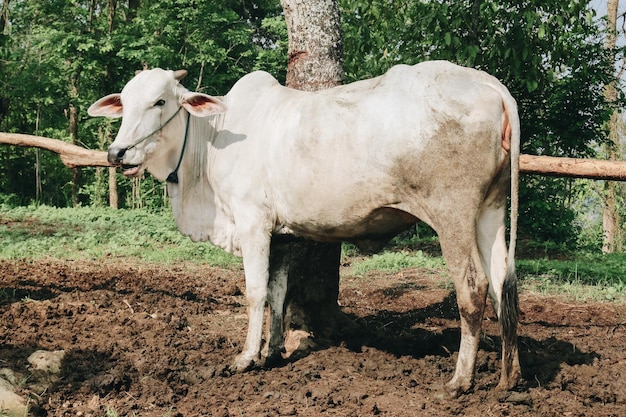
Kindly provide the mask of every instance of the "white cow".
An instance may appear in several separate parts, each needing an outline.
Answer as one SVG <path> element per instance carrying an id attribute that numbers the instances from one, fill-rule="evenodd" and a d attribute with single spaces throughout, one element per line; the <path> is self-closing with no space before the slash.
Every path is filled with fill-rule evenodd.
<path id="1" fill-rule="evenodd" d="M 123 117 L 120 130 L 108 153 L 111 164 L 123 166 L 125 175 L 139 175 L 146 169 L 159 179 L 166 180 L 178 229 L 195 241 L 209 241 L 231 253 L 243 256 L 249 323 L 244 350 L 235 360 L 234 369 L 244 371 L 260 360 L 265 301 L 270 303 L 270 334 L 267 358 L 276 358 L 283 348 L 283 312 L 287 275 L 284 268 L 269 276 L 270 241 L 274 234 L 288 234 L 321 241 L 372 240 L 393 235 L 422 218 L 436 231 L 455 287 L 461 320 L 461 344 L 455 372 L 445 391 L 454 397 L 472 386 L 483 312 L 488 292 L 501 322 L 503 358 L 499 388 L 510 389 L 520 376 L 517 343 L 517 287 L 514 267 L 520 130 L 516 102 L 502 84 L 488 74 L 437 60 L 412 66 L 398 65 L 379 77 L 313 93 L 284 88 L 267 72 L 254 72 L 240 79 L 226 96 L 221 99 L 186 90 L 179 82 L 187 71 L 148 70 L 138 73 L 121 91 L 98 100 L 87 110 L 91 116 Z M 512 189 L 510 245 L 508 251 L 505 239 L 505 217 L 508 191 Z"/>

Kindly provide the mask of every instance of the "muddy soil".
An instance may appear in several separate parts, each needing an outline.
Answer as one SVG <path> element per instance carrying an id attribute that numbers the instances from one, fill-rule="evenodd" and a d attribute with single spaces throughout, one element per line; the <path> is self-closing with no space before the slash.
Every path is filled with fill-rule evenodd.
<path id="1" fill-rule="evenodd" d="M 32 416 L 48 416 L 378 416 L 626 416 L 626 308 L 625 304 L 579 303 L 527 293 L 521 293 L 520 351 L 525 381 L 513 392 L 503 393 L 495 390 L 499 374 L 499 340 L 497 323 L 491 309 L 485 316 L 475 386 L 472 391 L 454 400 L 438 400 L 438 388 L 452 376 L 460 337 L 454 296 L 441 278 L 425 270 L 409 270 L 396 274 L 373 274 L 360 278 L 346 276 L 341 282 L 340 305 L 359 325 L 357 332 L 348 332 L 307 355 L 287 361 L 270 369 L 256 369 L 244 374 L 230 374 L 228 365 L 242 347 L 246 326 L 243 272 L 182 264 L 166 266 L 128 263 L 124 260 L 110 259 L 96 262 L 76 261 L 0 261 L 0 368 L 10 368 L 21 378 L 19 393 L 28 397 Z M 42 373 L 30 368 L 27 358 L 36 350 L 66 351 L 59 374 Z"/>

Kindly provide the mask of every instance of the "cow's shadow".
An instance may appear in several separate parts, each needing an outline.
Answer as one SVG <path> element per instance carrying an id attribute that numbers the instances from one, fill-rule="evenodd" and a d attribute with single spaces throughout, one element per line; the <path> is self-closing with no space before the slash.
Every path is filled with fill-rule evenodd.
<path id="1" fill-rule="evenodd" d="M 363 347 L 372 347 L 399 357 L 406 356 L 420 359 L 431 355 L 449 357 L 459 350 L 460 330 L 458 326 L 452 327 L 448 325 L 441 330 L 431 329 L 437 326 L 428 326 L 425 330 L 424 323 L 429 319 L 459 320 L 455 294 L 452 292 L 440 302 L 431 304 L 425 307 L 404 312 L 397 312 L 382 310 L 372 315 L 361 317 L 347 315 L 348 320 L 354 324 L 342 329 L 327 339 L 321 341 L 319 348 L 324 349 L 334 345 L 341 345 L 360 353 Z M 542 386 L 554 381 L 563 364 L 572 365 L 591 364 L 599 357 L 598 353 L 581 351 L 575 345 L 554 337 L 542 340 L 522 335 L 519 339 L 520 360 L 525 387 L 533 387 Z M 478 349 L 488 352 L 495 352 L 500 359 L 501 339 L 498 334 L 484 333 Z"/>

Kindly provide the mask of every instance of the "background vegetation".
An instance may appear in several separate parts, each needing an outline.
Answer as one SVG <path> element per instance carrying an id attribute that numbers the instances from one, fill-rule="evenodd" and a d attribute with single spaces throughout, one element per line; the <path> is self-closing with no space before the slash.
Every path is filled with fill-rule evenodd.
<path id="1" fill-rule="evenodd" d="M 75 142 L 92 149 L 105 149 L 115 135 L 118 121 L 88 118 L 86 108 L 99 97 L 120 90 L 138 68 L 155 67 L 190 70 L 184 84 L 191 89 L 217 95 L 225 94 L 237 79 L 251 70 L 264 69 L 285 81 L 287 38 L 279 0 L 198 1 L 194 0 L 3 0 L 0 21 L 0 131 L 36 134 Z M 524 153 L 576 157 L 601 157 L 601 145 L 607 142 L 607 123 L 613 108 L 623 106 L 621 94 L 617 102 L 607 103 L 603 93 L 605 86 L 614 79 L 615 57 L 621 58 L 623 53 L 604 48 L 605 21 L 596 15 L 585 0 L 531 0 L 508 2 L 465 0 L 445 1 L 385 0 L 341 0 L 346 82 L 381 74 L 397 62 L 410 64 L 431 59 L 445 59 L 488 71 L 504 81 L 518 101 L 522 120 Z M 599 251 L 601 243 L 601 209 L 598 203 L 603 187 L 598 182 L 525 176 L 522 183 L 520 224 L 521 240 L 530 246 Z M 32 149 L 0 146 L 0 202 L 16 206 L 38 203 L 58 207 L 79 206 L 106 207 L 108 174 L 105 169 L 67 170 L 53 154 Z M 155 209 L 168 206 L 163 186 L 148 176 L 135 181 L 118 177 L 121 207 Z"/>

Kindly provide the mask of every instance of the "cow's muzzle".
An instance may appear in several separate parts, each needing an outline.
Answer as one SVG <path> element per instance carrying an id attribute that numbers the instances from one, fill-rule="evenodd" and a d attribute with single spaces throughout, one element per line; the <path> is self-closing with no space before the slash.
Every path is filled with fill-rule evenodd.
<path id="1" fill-rule="evenodd" d="M 110 147 L 108 151 L 107 158 L 108 161 L 111 165 L 116 166 L 120 166 L 122 163 L 125 154 L 127 150 L 127 148 Z"/>
<path id="2" fill-rule="evenodd" d="M 126 151 L 130 148 L 124 148 L 113 147 L 109 148 L 107 157 L 108 161 L 112 166 L 121 167 L 123 175 L 128 176 L 136 176 L 141 172 L 140 165 L 136 165 L 124 164 L 123 161 Z"/>

